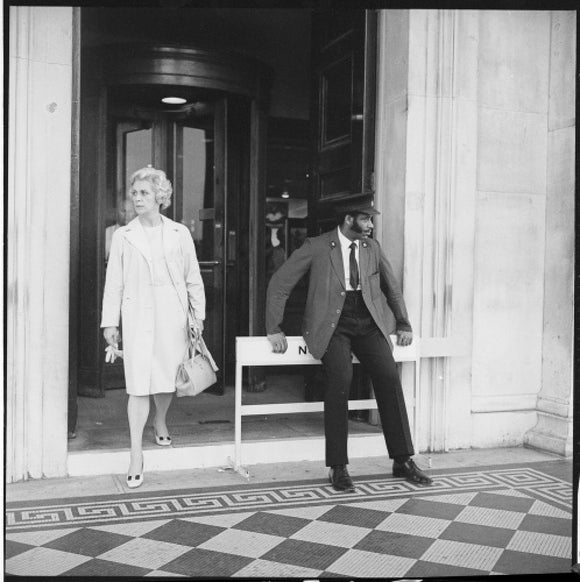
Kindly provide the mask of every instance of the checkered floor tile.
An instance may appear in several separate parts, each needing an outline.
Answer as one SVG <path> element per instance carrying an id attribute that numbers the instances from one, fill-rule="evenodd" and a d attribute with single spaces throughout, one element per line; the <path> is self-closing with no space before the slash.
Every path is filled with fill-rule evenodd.
<path id="1" fill-rule="evenodd" d="M 356 478 L 356 493 L 338 493 L 319 481 L 270 486 L 249 486 L 173 492 L 169 495 L 131 493 L 107 497 L 94 497 L 63 501 L 7 504 L 5 573 L 14 575 L 244 577 L 420 577 L 504 574 L 567 573 L 571 568 L 572 488 L 568 481 L 536 467 L 514 466 L 434 474 L 434 487 L 422 488 L 391 477 Z"/>

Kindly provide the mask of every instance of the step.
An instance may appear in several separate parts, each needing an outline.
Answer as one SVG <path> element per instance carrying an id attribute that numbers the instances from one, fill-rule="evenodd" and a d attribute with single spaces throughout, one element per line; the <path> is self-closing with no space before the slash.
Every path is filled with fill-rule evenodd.
<path id="1" fill-rule="evenodd" d="M 177 470 L 213 467 L 234 467 L 234 445 L 233 441 L 225 443 L 175 446 L 144 450 L 145 468 L 149 471 Z M 242 458 L 239 465 L 254 465 L 258 464 L 324 460 L 324 437 L 304 438 L 276 439 L 244 441 L 242 447 Z M 126 473 L 129 453 L 128 448 L 115 450 L 75 451 L 68 454 L 68 476 L 81 476 L 115 474 L 122 474 Z M 349 457 L 355 458 L 379 456 L 387 456 L 383 434 L 372 434 L 350 435 L 349 440 Z"/>

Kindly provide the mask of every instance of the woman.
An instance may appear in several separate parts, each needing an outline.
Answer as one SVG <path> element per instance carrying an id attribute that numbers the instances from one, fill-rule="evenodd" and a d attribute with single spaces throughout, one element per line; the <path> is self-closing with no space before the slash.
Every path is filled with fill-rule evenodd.
<path id="1" fill-rule="evenodd" d="M 162 447 L 172 444 L 166 424 L 166 416 L 175 388 L 176 371 L 186 354 L 189 324 L 197 336 L 202 334 L 205 315 L 205 293 L 192 237 L 187 227 L 163 216 L 159 211 L 170 206 L 172 186 L 163 171 L 148 167 L 137 171 L 131 176 L 129 195 L 137 216 L 125 226 L 120 227 L 113 233 L 106 275 L 101 322 L 107 344 L 114 347 L 120 342 L 119 321 L 121 315 L 123 335 L 123 353 L 126 388 L 128 395 L 128 415 L 131 443 L 130 462 L 126 482 L 129 488 L 139 487 L 143 481 L 143 462 L 142 439 L 144 427 L 149 414 L 150 395 L 153 395 L 156 411 L 153 425 L 156 443 Z"/>

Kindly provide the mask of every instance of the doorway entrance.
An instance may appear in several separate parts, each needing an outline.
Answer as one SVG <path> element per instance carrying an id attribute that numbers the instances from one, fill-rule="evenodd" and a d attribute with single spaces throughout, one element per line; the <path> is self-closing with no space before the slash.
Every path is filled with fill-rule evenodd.
<path id="1" fill-rule="evenodd" d="M 370 165 L 358 159 L 370 160 L 368 124 L 375 118 L 358 113 L 365 106 L 363 80 L 372 79 L 360 63 L 367 25 L 364 10 L 333 25 L 318 21 L 317 43 L 309 44 L 313 15 L 308 11 L 257 11 L 183 10 L 83 9 L 83 32 L 87 43 L 81 52 L 81 153 L 78 256 L 77 307 L 72 315 L 71 362 L 71 396 L 79 402 L 83 430 L 68 450 L 125 449 L 128 442 L 122 361 L 105 365 L 100 314 L 109 240 L 114 230 L 132 218 L 125 202 L 128 178 L 134 170 L 149 164 L 165 170 L 174 187 L 173 200 L 165 215 L 188 226 L 194 240 L 206 290 L 207 310 L 205 338 L 221 369 L 220 381 L 211 392 L 173 406 L 169 421 L 176 446 L 233 441 L 233 372 L 235 336 L 264 334 L 264 301 L 273 245 L 283 243 L 286 258 L 308 235 L 316 235 L 330 224 L 329 202 L 356 194 L 368 183 Z M 274 376 L 248 381 L 247 403 L 296 402 L 318 398 L 314 385 L 318 380 L 276 369 Z M 322 419 L 253 418 L 256 439 L 322 435 Z M 287 305 L 287 334 L 299 334 L 303 299 Z M 134 25 L 130 43 L 110 45 L 110 39 L 125 37 L 127 21 Z M 371 432 L 377 429 L 356 419 L 351 432 Z M 168 96 L 181 96 L 186 103 L 175 105 L 161 103 Z M 197 48 L 188 44 L 194 38 L 216 48 Z M 83 443 L 81 436 L 94 429 L 95 437 Z M 165 42 L 168 33 L 181 44 Z M 245 433 L 252 439 L 252 426 Z"/>
<path id="2" fill-rule="evenodd" d="M 79 438 L 70 442 L 69 450 L 81 450 L 123 448 L 127 435 L 123 363 L 121 359 L 112 364 L 105 362 L 100 316 L 109 249 L 113 232 L 135 217 L 127 195 L 130 175 L 147 164 L 165 171 L 173 186 L 172 201 L 163 214 L 189 228 L 195 245 L 206 294 L 206 317 L 204 338 L 219 367 L 218 381 L 207 393 L 206 419 L 228 422 L 220 410 L 227 383 L 233 386 L 235 336 L 254 334 L 263 305 L 258 293 L 250 294 L 251 282 L 263 280 L 263 230 L 249 227 L 263 214 L 265 185 L 262 177 L 264 141 L 253 139 L 261 130 L 266 110 L 263 103 L 268 91 L 268 68 L 246 57 L 228 56 L 226 63 L 221 51 L 137 43 L 89 48 L 83 53 L 82 84 L 79 228 L 79 262 L 78 301 L 74 316 L 77 322 L 77 342 L 70 342 L 77 354 L 71 376 L 76 381 L 74 400 L 79 412 Z M 204 408 L 197 402 L 182 402 L 173 432 L 179 438 L 182 426 L 185 444 L 190 436 L 192 415 L 197 417 Z"/>
<path id="3" fill-rule="evenodd" d="M 265 112 L 262 102 L 267 94 L 268 69 L 250 59 L 230 57 L 225 67 L 222 53 L 190 48 L 135 43 L 130 45 L 108 45 L 87 51 L 82 70 L 86 77 L 82 84 L 79 233 L 79 298 L 76 316 L 78 323 L 78 369 L 70 372 L 78 378 L 77 395 L 103 398 L 106 390 L 124 387 L 123 365 L 120 360 L 113 365 L 106 364 L 103 357 L 105 345 L 100 326 L 100 310 L 110 242 L 114 230 L 133 219 L 132 206 L 127 199 L 128 180 L 133 172 L 148 165 L 165 170 L 174 187 L 172 203 L 164 213 L 170 218 L 187 226 L 193 237 L 205 287 L 207 303 L 205 339 L 220 369 L 218 383 L 210 390 L 221 395 L 233 365 L 235 336 L 253 333 L 259 323 L 257 304 L 263 304 L 258 293 L 250 294 L 250 281 L 262 281 L 264 268 L 260 259 L 262 230 L 248 228 L 263 211 L 263 143 L 250 139 L 262 125 Z M 166 103 L 168 97 L 180 97 L 181 103 Z"/>

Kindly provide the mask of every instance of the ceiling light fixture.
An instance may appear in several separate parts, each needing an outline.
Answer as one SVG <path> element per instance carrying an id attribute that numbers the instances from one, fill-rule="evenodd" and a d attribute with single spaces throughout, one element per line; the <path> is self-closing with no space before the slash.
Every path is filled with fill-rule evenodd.
<path id="1" fill-rule="evenodd" d="M 178 105 L 187 103 L 187 100 L 183 98 L 179 97 L 165 97 L 161 99 L 162 102 L 167 104 Z"/>

